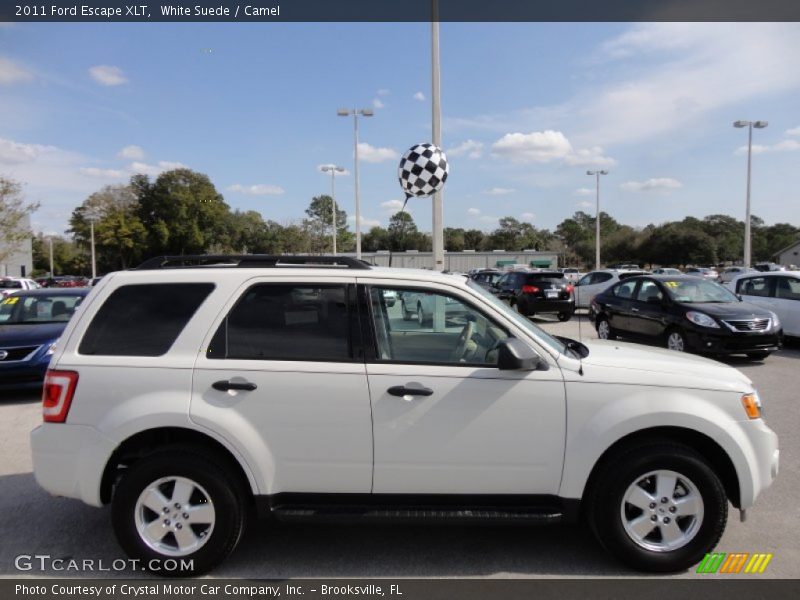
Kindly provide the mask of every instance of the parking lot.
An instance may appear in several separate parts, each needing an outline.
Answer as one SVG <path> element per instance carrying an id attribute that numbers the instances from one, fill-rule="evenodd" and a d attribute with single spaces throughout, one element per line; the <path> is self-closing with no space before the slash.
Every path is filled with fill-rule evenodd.
<path id="1" fill-rule="evenodd" d="M 274 524 L 256 523 L 232 556 L 211 574 L 215 577 L 272 578 L 325 577 L 615 577 L 639 576 L 612 561 L 582 526 L 523 527 L 519 526 L 471 525 Z M 37 394 L 4 395 L 0 401 L 0 435 L 3 451 L 0 457 L 0 531 L 4 535 L 0 551 L 0 577 L 56 575 L 121 576 L 133 573 L 98 572 L 94 573 L 17 571 L 14 557 L 23 554 L 43 554 L 55 558 L 103 560 L 107 564 L 124 557 L 111 532 L 109 509 L 94 509 L 74 500 L 51 497 L 37 486 L 32 475 L 27 433 L 41 420 Z M 750 376 L 761 393 L 767 422 L 781 437 L 781 472 L 775 485 L 762 496 L 742 524 L 737 511 L 730 511 L 728 528 L 717 549 L 722 552 L 774 553 L 774 557 L 762 577 L 793 578 L 800 576 L 800 521 L 797 500 L 800 496 L 800 479 L 796 471 L 800 456 L 800 412 L 797 407 L 800 378 L 800 344 L 795 343 L 761 363 L 727 358 L 726 362 Z M 544 318 L 535 320 L 549 332 L 574 338 L 593 339 L 597 336 L 584 316 L 562 323 Z M 687 572 L 674 577 L 718 577 Z"/>

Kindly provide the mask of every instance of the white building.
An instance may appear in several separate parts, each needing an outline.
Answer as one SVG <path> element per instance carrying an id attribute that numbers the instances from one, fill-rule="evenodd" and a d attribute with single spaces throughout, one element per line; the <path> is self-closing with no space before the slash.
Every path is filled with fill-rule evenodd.
<path id="1" fill-rule="evenodd" d="M 776 263 L 787 266 L 793 265 L 800 266 L 800 238 L 794 242 L 794 243 L 778 252 L 774 255 Z"/>
<path id="2" fill-rule="evenodd" d="M 6 250 L 9 249 L 4 240 L 0 240 L 0 276 L 23 277 L 30 277 L 33 269 L 32 239 L 29 237 L 24 240 L 13 247 L 10 254 L 6 256 Z M 30 222 L 29 217 L 26 217 L 24 226 L 30 230 Z"/>
<path id="3" fill-rule="evenodd" d="M 444 266 L 445 270 L 465 272 L 475 268 L 496 268 L 516 264 L 522 264 L 534 267 L 547 268 L 556 268 L 558 264 L 558 252 L 525 250 L 516 252 L 497 251 L 487 252 L 466 251 L 462 252 L 445 252 L 445 262 Z M 405 268 L 425 268 L 429 269 L 433 267 L 433 256 L 431 252 L 422 252 L 409 251 L 391 253 L 391 266 Z M 362 258 L 367 261 L 380 266 L 390 266 L 390 254 L 387 250 L 377 252 L 362 252 Z M 348 253 L 347 256 L 355 256 L 355 253 Z"/>

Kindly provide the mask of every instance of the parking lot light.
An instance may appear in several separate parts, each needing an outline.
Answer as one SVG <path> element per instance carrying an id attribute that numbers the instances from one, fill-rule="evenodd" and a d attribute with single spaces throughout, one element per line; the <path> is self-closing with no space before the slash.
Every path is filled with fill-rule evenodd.
<path id="1" fill-rule="evenodd" d="M 330 172 L 331 176 L 331 187 L 332 209 L 332 224 L 333 228 L 332 237 L 332 251 L 333 255 L 337 255 L 337 215 L 336 217 L 337 209 L 335 195 L 335 175 L 338 173 L 344 173 L 346 169 L 332 164 L 330 165 L 324 165 L 320 167 L 320 170 L 325 173 Z"/>
<path id="2" fill-rule="evenodd" d="M 351 115 L 354 117 L 354 176 L 355 198 L 355 221 L 356 243 L 356 258 L 361 259 L 361 222 L 359 172 L 359 163 L 358 146 L 359 142 L 358 119 L 359 116 L 368 117 L 374 116 L 374 112 L 371 108 L 353 109 L 341 108 L 337 110 L 337 115 L 341 117 L 347 117 Z"/>
<path id="3" fill-rule="evenodd" d="M 595 171 L 587 171 L 587 175 L 596 176 L 596 261 L 595 270 L 600 270 L 600 175 L 608 175 L 608 170 L 597 170 Z"/>
<path id="4" fill-rule="evenodd" d="M 762 129 L 768 126 L 768 121 L 752 121 L 738 120 L 733 123 L 734 128 L 748 128 L 748 144 L 746 204 L 745 232 L 743 266 L 748 269 L 751 265 L 751 173 L 752 151 L 752 132 L 753 128 Z"/>

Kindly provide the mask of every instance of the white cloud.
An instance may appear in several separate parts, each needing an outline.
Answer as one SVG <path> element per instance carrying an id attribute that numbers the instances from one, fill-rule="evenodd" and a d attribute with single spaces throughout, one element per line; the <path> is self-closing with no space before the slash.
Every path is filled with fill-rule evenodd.
<path id="1" fill-rule="evenodd" d="M 360 224 L 361 222 L 362 227 L 377 227 L 381 226 L 381 221 L 376 219 L 371 219 L 367 218 L 362 215 L 360 219 Z M 347 217 L 348 222 L 355 224 L 356 220 L 355 215 L 351 215 Z"/>
<path id="2" fill-rule="evenodd" d="M 138 161 L 134 161 L 129 167 L 130 171 L 134 173 L 156 176 L 165 171 L 183 168 L 189 168 L 185 164 L 178 162 L 164 161 L 160 161 L 155 165 L 151 165 Z"/>
<path id="3" fill-rule="evenodd" d="M 0 56 L 0 85 L 8 85 L 33 80 L 33 73 L 11 60 Z"/>
<path id="4" fill-rule="evenodd" d="M 796 128 L 789 129 L 785 131 L 785 135 L 792 136 L 800 136 L 800 127 L 796 127 Z"/>
<path id="5" fill-rule="evenodd" d="M 449 156 L 456 157 L 465 155 L 470 158 L 474 159 L 481 158 L 484 144 L 480 142 L 469 139 L 464 142 L 447 150 L 446 153 Z"/>
<path id="6" fill-rule="evenodd" d="M 330 164 L 321 164 L 316 168 L 321 172 L 325 172 L 326 175 L 330 175 L 330 171 L 323 171 L 323 169 L 328 169 L 337 167 L 336 165 Z M 350 173 L 346 168 L 341 171 L 336 171 L 336 177 L 349 175 Z"/>
<path id="7" fill-rule="evenodd" d="M 467 210 L 467 214 L 471 216 L 477 216 L 481 214 L 481 210 L 477 208 L 468 208 Z"/>
<path id="8" fill-rule="evenodd" d="M 492 145 L 492 154 L 498 157 L 507 158 L 514 162 L 524 163 L 529 162 L 535 162 L 546 163 L 556 159 L 564 158 L 572 152 L 572 146 L 561 131 L 547 130 L 543 132 L 532 132 L 528 134 L 518 133 L 508 133 L 501 138 Z"/>
<path id="9" fill-rule="evenodd" d="M 526 213 L 522 213 L 521 218 L 525 221 L 529 222 L 535 220 L 536 216 L 536 214 L 531 212 L 524 212 Z"/>
<path id="10" fill-rule="evenodd" d="M 128 145 L 120 150 L 117 156 L 120 158 L 131 160 L 141 160 L 145 158 L 145 152 L 140 146 L 136 145 Z"/>
<path id="11" fill-rule="evenodd" d="M 617 165 L 617 160 L 603 155 L 603 149 L 597 146 L 586 149 L 581 149 L 565 157 L 564 161 L 567 165 L 574 166 L 609 167 Z"/>
<path id="12" fill-rule="evenodd" d="M 510 188 L 496 187 L 484 190 L 484 194 L 495 196 L 501 195 L 505 195 L 510 194 L 515 192 L 517 190 Z"/>
<path id="13" fill-rule="evenodd" d="M 757 154 L 793 151 L 800 149 L 800 142 L 789 139 L 770 145 L 764 145 L 754 144 L 752 147 L 752 153 Z M 735 154 L 740 155 L 746 155 L 748 151 L 748 146 L 741 146 L 736 150 Z"/>
<path id="14" fill-rule="evenodd" d="M 389 214 L 393 214 L 401 210 L 403 207 L 404 201 L 396 199 L 385 201 L 380 204 L 381 208 L 385 210 Z M 406 212 L 411 212 L 407 206 Z"/>
<path id="15" fill-rule="evenodd" d="M 374 98 L 373 101 L 373 107 L 377 109 L 380 109 L 385 108 L 385 104 L 378 98 Z"/>
<path id="16" fill-rule="evenodd" d="M 426 99 L 424 94 L 422 91 L 418 91 L 413 95 L 413 99 L 423 102 Z"/>
<path id="17" fill-rule="evenodd" d="M 43 153 L 49 152 L 57 150 L 55 147 L 36 144 L 29 144 L 16 142 L 12 140 L 4 138 L 0 138 L 0 164 L 10 165 L 24 163 L 33 161 Z"/>
<path id="18" fill-rule="evenodd" d="M 117 169 L 105 169 L 93 167 L 83 167 L 78 170 L 83 174 L 93 178 L 100 179 L 112 180 L 124 179 L 128 177 L 128 173 L 126 171 Z"/>
<path id="19" fill-rule="evenodd" d="M 385 88 L 382 88 L 377 91 L 378 96 L 379 95 L 382 96 L 386 96 L 390 94 L 390 90 Z"/>
<path id="20" fill-rule="evenodd" d="M 595 194 L 595 190 L 588 188 L 579 188 L 574 191 L 573 195 L 576 196 L 591 196 Z"/>
<path id="21" fill-rule="evenodd" d="M 670 190 L 682 188 L 682 183 L 673 178 L 652 178 L 642 182 L 632 181 L 625 182 L 619 186 L 622 190 L 634 192 L 667 192 Z"/>
<path id="22" fill-rule="evenodd" d="M 372 163 L 377 163 L 389 160 L 394 160 L 399 158 L 399 154 L 392 149 L 388 148 L 374 147 L 364 141 L 358 144 L 359 159 Z"/>
<path id="23" fill-rule="evenodd" d="M 128 80 L 121 69 L 119 67 L 107 65 L 98 65 L 90 68 L 89 72 L 92 78 L 98 83 L 105 86 L 116 86 L 128 83 Z"/>
<path id="24" fill-rule="evenodd" d="M 585 201 L 580 201 L 576 203 L 576 206 L 583 209 L 588 209 L 594 206 L 593 202 L 583 200 Z"/>
<path id="25" fill-rule="evenodd" d="M 267 184 L 256 184 L 247 186 L 239 184 L 235 184 L 228 187 L 227 191 L 249 195 L 254 195 L 258 196 L 265 195 L 280 195 L 284 193 L 284 189 L 279 186 Z"/>

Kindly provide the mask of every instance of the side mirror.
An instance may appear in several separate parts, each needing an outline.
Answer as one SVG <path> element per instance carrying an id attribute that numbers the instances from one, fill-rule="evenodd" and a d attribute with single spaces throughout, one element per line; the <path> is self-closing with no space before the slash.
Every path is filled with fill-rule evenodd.
<path id="1" fill-rule="evenodd" d="M 501 370 L 547 370 L 547 363 L 524 342 L 515 338 L 506 338 L 498 343 L 498 368 Z"/>

